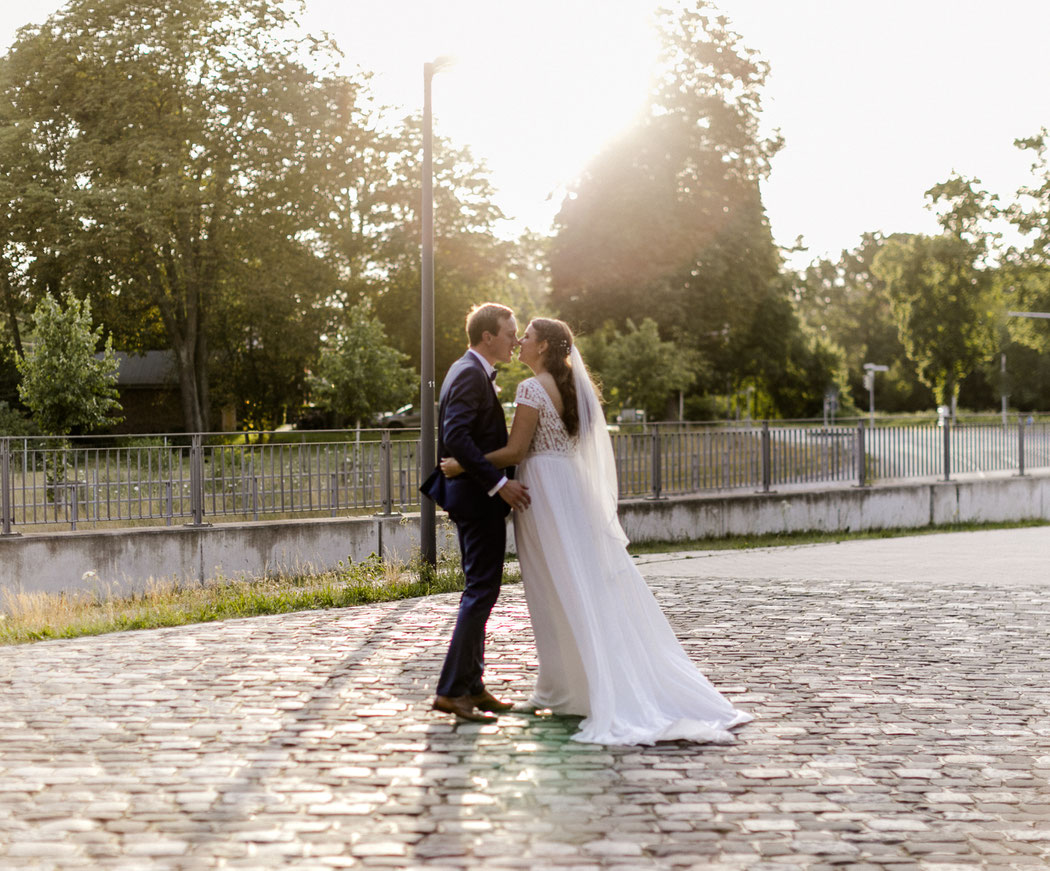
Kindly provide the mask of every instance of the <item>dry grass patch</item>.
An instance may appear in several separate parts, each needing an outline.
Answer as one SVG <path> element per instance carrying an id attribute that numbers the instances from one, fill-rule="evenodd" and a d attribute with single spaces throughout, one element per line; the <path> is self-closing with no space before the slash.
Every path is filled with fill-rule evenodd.
<path id="1" fill-rule="evenodd" d="M 457 560 L 444 557 L 435 571 L 416 562 L 409 565 L 382 561 L 374 556 L 362 562 L 319 574 L 231 580 L 222 579 L 202 585 L 182 585 L 172 582 L 153 582 L 142 592 L 127 596 L 113 596 L 104 590 L 65 595 L 0 591 L 0 644 L 14 644 L 137 629 L 146 629 L 304 610 L 345 607 L 463 590 L 463 576 Z M 521 579 L 513 570 L 505 575 L 505 583 Z"/>

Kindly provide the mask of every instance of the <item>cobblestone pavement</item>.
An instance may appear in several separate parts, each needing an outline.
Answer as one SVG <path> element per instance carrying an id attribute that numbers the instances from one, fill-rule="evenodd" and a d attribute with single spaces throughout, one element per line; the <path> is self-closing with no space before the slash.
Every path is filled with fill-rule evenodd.
<path id="1" fill-rule="evenodd" d="M 964 578 L 949 583 L 918 568 L 908 581 L 707 577 L 695 568 L 704 561 L 650 557 L 643 570 L 694 660 L 739 706 L 756 714 L 731 747 L 666 743 L 653 748 L 613 748 L 569 742 L 576 720 L 513 714 L 492 725 L 458 725 L 428 709 L 430 697 L 454 614 L 455 596 L 0 649 L 0 869 L 184 869 L 481 868 L 930 869 L 1050 867 L 1050 585 L 1035 577 L 1001 586 Z M 499 693 L 525 698 L 535 665 L 522 588 L 506 587 L 491 623 L 489 685 Z"/>

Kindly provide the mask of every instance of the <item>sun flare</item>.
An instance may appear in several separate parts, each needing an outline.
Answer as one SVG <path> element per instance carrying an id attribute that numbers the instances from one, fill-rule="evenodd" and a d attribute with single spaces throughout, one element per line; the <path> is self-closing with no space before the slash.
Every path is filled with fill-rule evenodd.
<path id="1" fill-rule="evenodd" d="M 399 56 L 417 59 L 396 72 L 380 60 L 381 45 L 368 37 L 376 32 L 366 21 L 371 14 L 365 4 L 309 0 L 309 14 L 325 22 L 351 62 L 382 71 L 375 86 L 412 112 L 421 104 L 421 63 L 446 54 L 455 58 L 455 64 L 434 79 L 434 100 L 436 129 L 468 144 L 498 177 L 507 202 L 548 201 L 532 215 L 508 215 L 543 232 L 556 211 L 561 192 L 552 188 L 551 178 L 568 184 L 609 139 L 625 128 L 644 106 L 658 45 L 651 21 L 652 0 L 537 0 L 527 5 L 489 0 L 448 0 L 439 4 L 423 0 L 386 0 L 396 7 L 404 27 L 397 35 Z M 384 9 L 382 19 L 390 21 L 391 9 Z"/>

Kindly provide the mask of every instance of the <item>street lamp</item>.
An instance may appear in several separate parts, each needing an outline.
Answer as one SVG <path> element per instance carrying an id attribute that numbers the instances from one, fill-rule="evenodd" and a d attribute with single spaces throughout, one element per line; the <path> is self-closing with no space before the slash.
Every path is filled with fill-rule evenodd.
<path id="1" fill-rule="evenodd" d="M 421 213 L 422 238 L 421 289 L 421 415 L 420 460 L 422 474 L 427 475 L 436 465 L 434 315 L 434 245 L 433 222 L 433 166 L 432 149 L 433 131 L 431 97 L 431 83 L 435 74 L 453 63 L 452 58 L 440 57 L 423 65 L 424 87 L 422 196 Z M 426 495 L 421 495 L 420 545 L 422 559 L 433 568 L 437 560 L 435 503 Z"/>
<path id="2" fill-rule="evenodd" d="M 875 372 L 888 372 L 889 366 L 870 363 L 865 363 L 863 366 L 866 372 L 864 382 L 869 391 L 869 413 L 870 427 L 874 428 L 874 396 Z"/>

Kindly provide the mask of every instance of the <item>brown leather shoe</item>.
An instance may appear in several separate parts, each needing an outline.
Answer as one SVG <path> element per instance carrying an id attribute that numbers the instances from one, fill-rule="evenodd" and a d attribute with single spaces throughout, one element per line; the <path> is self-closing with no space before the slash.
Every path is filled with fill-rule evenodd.
<path id="1" fill-rule="evenodd" d="M 475 709 L 472 699 L 468 696 L 454 697 L 448 697 L 437 695 L 432 706 L 434 710 L 452 714 L 461 719 L 479 722 L 486 722 L 495 719 Z"/>
<path id="2" fill-rule="evenodd" d="M 496 713 L 504 713 L 511 710 L 515 705 L 511 702 L 504 702 L 497 699 L 485 688 L 481 693 L 471 696 L 466 697 L 475 707 L 482 711 L 486 711 Z"/>

